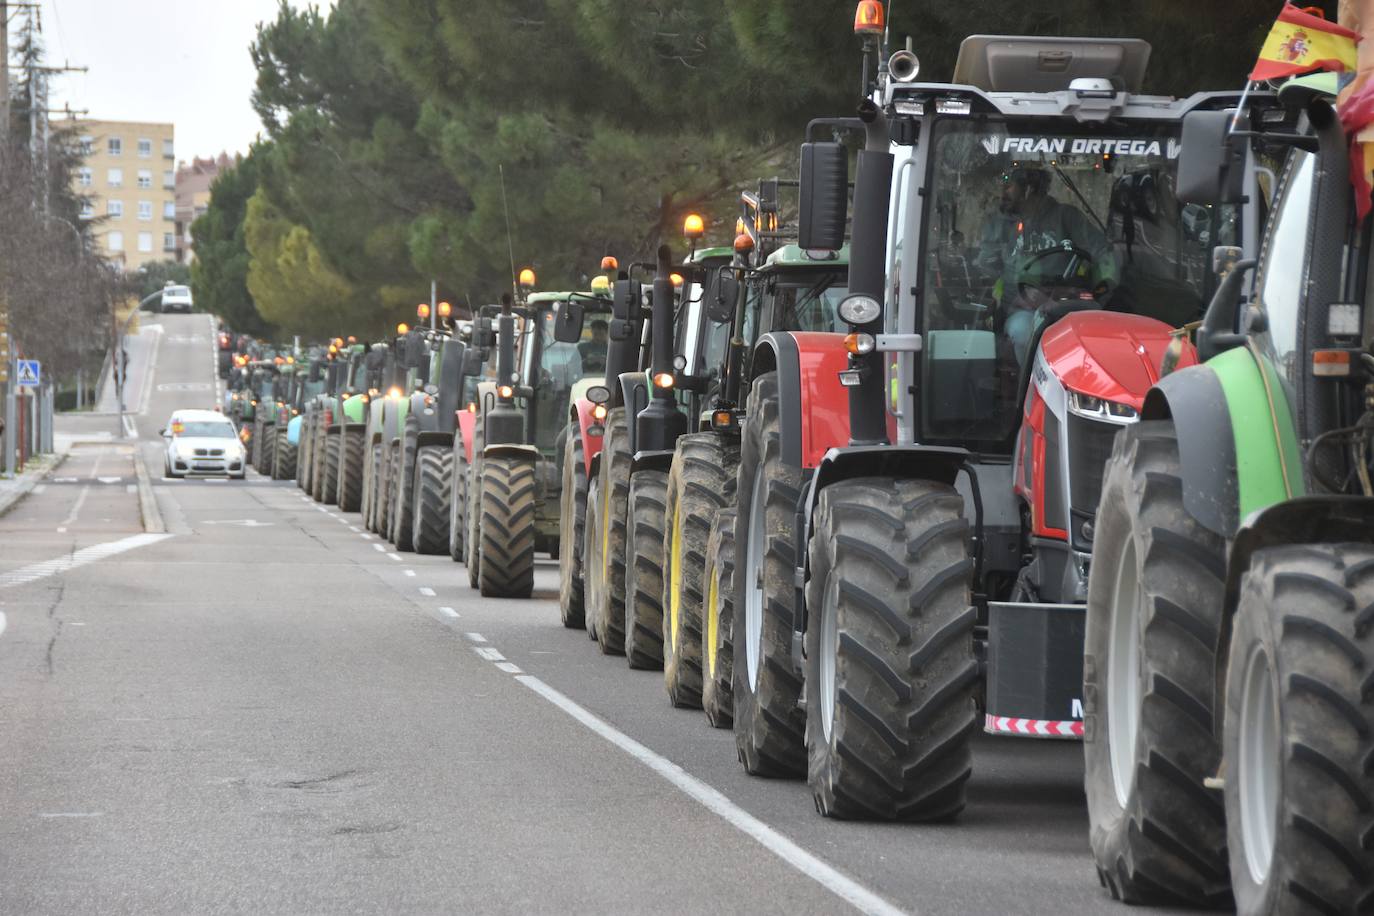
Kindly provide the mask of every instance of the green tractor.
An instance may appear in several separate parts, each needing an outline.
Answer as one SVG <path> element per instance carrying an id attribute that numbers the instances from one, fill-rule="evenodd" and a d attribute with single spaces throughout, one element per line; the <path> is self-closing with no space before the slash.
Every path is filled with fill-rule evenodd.
<path id="1" fill-rule="evenodd" d="M 533 587 L 533 561 L 536 550 L 559 557 L 559 518 L 562 476 L 560 466 L 571 403 L 604 380 L 607 341 L 598 324 L 610 316 L 610 299 L 599 291 L 530 293 L 517 305 L 505 299 L 496 318 L 496 380 L 478 384 L 466 485 L 464 551 L 470 583 L 488 597 L 528 597 Z M 521 273 L 521 285 L 527 292 L 534 284 L 533 270 Z"/>
<path id="2" fill-rule="evenodd" d="M 1374 433 L 1374 252 L 1368 219 L 1356 218 L 1350 187 L 1350 144 L 1334 108 L 1335 79 L 1321 76 L 1290 81 L 1280 92 L 1281 109 L 1193 113 L 1185 121 L 1177 193 L 1190 204 L 1221 209 L 1256 193 L 1255 166 L 1269 152 L 1287 150 L 1259 259 L 1242 260 L 1236 250 L 1218 249 L 1215 261 L 1223 278 L 1195 335 L 1202 363 L 1167 374 L 1148 394 L 1139 423 L 1119 433 L 1107 466 L 1095 523 L 1093 564 L 1089 580 L 1083 691 L 1087 790 L 1092 846 L 1102 883 L 1120 900 L 1219 905 L 1233 898 L 1240 913 L 1363 912 L 1374 898 L 1374 708 L 1374 484 L 1371 480 L 1371 437 Z"/>
<path id="3" fill-rule="evenodd" d="M 312 373 L 318 378 L 318 386 L 309 397 L 305 398 L 301 406 L 301 422 L 299 426 L 296 477 L 298 486 L 308 494 L 314 494 L 319 475 L 316 469 L 322 443 L 326 409 L 331 409 L 346 376 L 347 360 L 339 358 L 339 344 L 333 341 L 324 350 L 312 359 Z"/>
<path id="4" fill-rule="evenodd" d="M 357 343 L 339 346 L 336 338 L 338 371 L 335 390 L 324 394 L 317 405 L 312 452 L 312 496 L 318 502 L 338 505 L 346 511 L 356 511 L 360 500 L 361 478 L 361 434 L 367 402 L 366 373 L 367 346 Z"/>

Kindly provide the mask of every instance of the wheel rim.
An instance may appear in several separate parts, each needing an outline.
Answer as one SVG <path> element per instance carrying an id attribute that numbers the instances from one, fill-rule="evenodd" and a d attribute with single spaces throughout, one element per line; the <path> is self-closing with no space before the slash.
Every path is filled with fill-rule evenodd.
<path id="1" fill-rule="evenodd" d="M 708 677 L 715 678 L 718 633 L 719 627 L 718 588 L 718 578 L 715 569 L 710 569 L 707 579 L 707 589 L 705 597 L 705 636 L 706 644 L 704 648 L 705 669 Z"/>
<path id="2" fill-rule="evenodd" d="M 1277 699 L 1271 662 L 1268 654 L 1262 646 L 1256 645 L 1247 659 L 1242 689 L 1238 743 L 1238 797 L 1242 841 L 1247 865 L 1255 884 L 1262 884 L 1268 876 L 1276 844 L 1280 782 L 1279 756 L 1281 752 Z"/>
<path id="3" fill-rule="evenodd" d="M 766 528 L 764 521 L 763 470 L 761 466 L 755 472 L 750 503 L 750 515 L 747 536 L 744 591 L 745 609 L 745 649 L 747 673 L 751 689 L 757 689 L 759 674 L 761 667 L 763 614 L 762 568 Z"/>
<path id="4" fill-rule="evenodd" d="M 1139 681 L 1140 673 L 1139 617 L 1143 603 L 1143 594 L 1139 578 L 1134 541 L 1128 540 L 1118 566 L 1111 614 L 1107 685 L 1108 742 L 1113 781 L 1118 803 L 1124 808 L 1128 805 L 1135 778 L 1136 748 L 1141 694 Z"/>
<path id="5" fill-rule="evenodd" d="M 670 590 L 670 622 L 668 642 L 670 650 L 676 650 L 676 638 L 679 631 L 681 611 L 680 606 L 681 585 L 680 562 L 682 542 L 682 523 L 681 500 L 676 500 L 674 506 L 671 539 L 668 561 L 665 565 L 664 574 L 669 576 Z"/>
<path id="6" fill-rule="evenodd" d="M 827 583 L 822 611 L 822 617 L 818 650 L 819 656 L 818 662 L 820 679 L 819 697 L 823 737 L 828 745 L 832 739 L 838 690 L 837 681 L 838 626 L 838 588 L 830 588 Z"/>

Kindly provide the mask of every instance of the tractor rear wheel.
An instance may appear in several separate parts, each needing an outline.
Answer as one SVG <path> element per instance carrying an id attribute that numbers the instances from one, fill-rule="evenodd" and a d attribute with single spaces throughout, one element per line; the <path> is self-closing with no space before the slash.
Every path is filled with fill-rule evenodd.
<path id="1" fill-rule="evenodd" d="M 275 480 L 275 469 L 277 430 L 275 424 L 266 424 L 263 429 L 259 473 Z"/>
<path id="2" fill-rule="evenodd" d="M 326 443 L 321 484 L 321 496 L 320 501 L 326 505 L 335 504 L 337 500 L 337 491 L 342 444 L 341 435 L 326 437 Z"/>
<path id="3" fill-rule="evenodd" d="M 396 472 L 399 462 L 399 443 L 394 442 L 385 447 L 379 493 L 378 518 L 378 527 L 377 532 L 383 539 L 387 539 L 390 531 Z"/>
<path id="4" fill-rule="evenodd" d="M 1171 421 L 1142 421 L 1119 432 L 1106 467 L 1096 526 L 1086 614 L 1083 698 L 1085 777 L 1092 847 L 1100 879 L 1114 897 L 1129 902 L 1222 906 L 1231 901 L 1223 799 L 1203 783 L 1221 764 L 1220 744 L 1213 730 L 1216 650 L 1224 605 L 1225 541 L 1202 526 L 1185 510 L 1178 441 Z"/>
<path id="5" fill-rule="evenodd" d="M 601 503 L 600 493 L 601 481 L 599 474 L 590 478 L 588 485 L 587 506 L 585 515 L 582 566 L 584 573 L 585 605 L 585 623 L 588 639 L 597 641 L 595 609 L 601 600 L 598 590 L 602 587 L 600 574 L 603 539 L 601 533 L 599 507 Z"/>
<path id="6" fill-rule="evenodd" d="M 702 706 L 710 725 L 717 728 L 730 728 L 733 724 L 733 700 L 731 688 L 733 648 L 731 629 L 733 622 L 733 579 L 735 559 L 734 541 L 735 509 L 729 508 L 718 512 L 707 546 L 703 574 L 702 672 L 703 676 Z"/>
<path id="7" fill-rule="evenodd" d="M 307 493 L 310 493 L 310 475 L 312 455 L 311 447 L 313 436 L 310 418 L 302 420 L 297 460 L 296 473 L 296 480 L 298 487 Z"/>
<path id="8" fill-rule="evenodd" d="M 596 561 L 586 572 L 587 577 L 595 579 L 596 604 L 589 610 L 594 619 L 595 637 L 603 654 L 620 655 L 625 649 L 626 594 L 625 589 L 630 473 L 633 457 L 629 450 L 625 408 L 617 407 L 610 411 L 606 420 L 599 472 L 599 502 L 594 505 L 589 502 L 588 512 L 596 514 L 596 531 L 600 541 L 595 546 Z"/>
<path id="9" fill-rule="evenodd" d="M 1227 844 L 1236 907 L 1239 913 L 1350 913 L 1364 911 L 1374 899 L 1374 871 L 1370 866 L 1370 811 L 1374 809 L 1374 774 L 1368 749 L 1374 723 L 1369 704 L 1374 637 L 1367 620 L 1374 603 L 1374 546 L 1367 544 L 1306 544 L 1257 550 L 1243 580 L 1229 648 L 1223 731 Z"/>
<path id="10" fill-rule="evenodd" d="M 449 555 L 456 562 L 463 562 L 465 557 L 465 538 L 467 526 L 466 516 L 469 464 L 465 445 L 460 431 L 455 434 L 451 455 L 452 463 L 449 532 Z"/>
<path id="11" fill-rule="evenodd" d="M 628 503 L 629 537 L 626 554 L 627 564 L 625 576 L 625 652 L 630 668 L 658 670 L 663 666 L 663 563 L 668 476 L 664 471 L 647 469 L 636 472 L 630 479 Z"/>
<path id="12" fill-rule="evenodd" d="M 737 653 L 733 665 L 734 732 L 739 760 L 750 775 L 800 778 L 807 771 L 804 736 L 806 718 L 800 706 L 801 682 L 793 667 L 791 647 L 794 609 L 795 514 L 802 483 L 801 470 L 784 464 L 781 453 L 780 402 L 777 372 L 768 372 L 755 380 L 749 396 L 738 483 L 733 638 Z"/>
<path id="13" fill-rule="evenodd" d="M 560 585 L 559 592 L 560 615 L 564 626 L 575 629 L 585 627 L 585 601 L 583 571 L 583 561 L 588 483 L 585 467 L 583 443 L 579 433 L 570 427 L 564 449 L 559 526 L 560 551 L 559 556 Z"/>
<path id="14" fill-rule="evenodd" d="M 418 446 L 418 425 L 411 416 L 402 435 L 399 454 L 400 460 L 395 481 L 391 528 L 388 534 L 388 540 L 395 544 L 398 551 L 413 551 L 412 530 L 416 495 L 413 486 Z"/>
<path id="15" fill-rule="evenodd" d="M 365 448 L 366 455 L 363 473 L 363 481 L 362 500 L 360 509 L 363 527 L 369 531 L 373 529 L 373 519 L 376 503 L 376 490 L 380 449 L 379 445 L 374 444 Z"/>
<path id="16" fill-rule="evenodd" d="M 976 614 L 969 589 L 973 566 L 962 498 L 951 485 L 929 481 L 862 478 L 837 482 L 821 492 L 809 554 L 811 574 L 807 587 L 806 673 L 808 778 L 819 813 L 840 818 L 919 821 L 951 820 L 964 808 L 972 758 L 970 742 L 978 724 L 974 694 L 980 680 L 974 649 Z"/>
<path id="17" fill-rule="evenodd" d="M 706 562 L 707 543 L 718 511 L 734 501 L 739 454 L 738 443 L 712 431 L 683 436 L 678 440 L 668 481 L 666 516 L 667 530 L 663 547 L 663 611 L 665 684 L 671 701 L 675 706 L 697 708 L 702 704 L 703 679 L 702 668 L 703 575 Z"/>
<path id="18" fill-rule="evenodd" d="M 276 437 L 272 477 L 276 480 L 289 480 L 295 477 L 297 468 L 298 446 L 290 444 L 288 435 L 283 434 Z"/>
<path id="19" fill-rule="evenodd" d="M 338 486 L 338 505 L 344 512 L 357 512 L 361 507 L 364 466 L 363 462 L 366 454 L 364 433 L 355 429 L 353 432 L 340 431 L 340 447 L 343 455 Z"/>
<path id="20" fill-rule="evenodd" d="M 313 500 L 317 502 L 323 502 L 323 497 L 326 459 L 330 441 L 325 428 L 321 427 L 315 432 L 315 441 L 312 451 L 311 489 L 310 493 Z"/>
<path id="21" fill-rule="evenodd" d="M 479 574 L 479 587 L 483 597 L 528 598 L 532 594 L 534 567 L 536 465 L 534 460 L 523 456 L 498 455 L 484 458 L 481 479 L 481 558 Z"/>
<path id="22" fill-rule="evenodd" d="M 481 480 L 484 462 L 485 438 L 484 429 L 480 421 L 474 433 L 473 455 L 475 460 L 469 464 L 467 492 L 465 503 L 466 530 L 464 539 L 465 551 L 465 563 L 470 587 L 478 588 L 480 583 L 481 549 L 482 545 L 481 530 Z"/>
<path id="23" fill-rule="evenodd" d="M 451 468 L 451 451 L 441 446 L 427 446 L 418 450 L 412 489 L 415 495 L 411 540 L 415 553 L 432 555 L 445 553 L 447 549 L 452 466 Z"/>

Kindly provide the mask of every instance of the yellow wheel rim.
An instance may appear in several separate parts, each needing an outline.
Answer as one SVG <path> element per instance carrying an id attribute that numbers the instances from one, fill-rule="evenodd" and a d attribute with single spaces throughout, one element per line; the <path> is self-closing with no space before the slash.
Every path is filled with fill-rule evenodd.
<path id="1" fill-rule="evenodd" d="M 711 569 L 707 584 L 707 591 L 705 599 L 705 635 L 706 643 L 705 647 L 706 673 L 711 677 L 715 676 L 717 637 L 719 624 L 717 579 L 714 569 Z"/>
<path id="2" fill-rule="evenodd" d="M 682 536 L 682 520 L 680 500 L 675 500 L 674 506 L 670 552 L 670 567 L 667 571 L 670 576 L 670 620 L 669 647 L 675 649 L 676 645 L 676 636 L 680 629 L 681 581 L 680 563 Z"/>
<path id="3" fill-rule="evenodd" d="M 609 511 L 609 485 L 602 495 L 602 503 L 600 513 L 600 521 L 602 529 L 602 544 L 601 551 L 602 555 L 601 574 L 602 583 L 609 581 L 609 534 L 611 526 L 608 515 Z"/>

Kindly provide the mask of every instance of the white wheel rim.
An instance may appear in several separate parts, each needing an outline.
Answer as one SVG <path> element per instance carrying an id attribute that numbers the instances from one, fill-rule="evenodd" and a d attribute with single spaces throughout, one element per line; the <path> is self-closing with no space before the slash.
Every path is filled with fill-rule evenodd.
<path id="1" fill-rule="evenodd" d="M 1136 749 L 1141 697 L 1139 628 L 1144 595 L 1139 580 L 1134 541 L 1128 540 L 1118 566 L 1111 613 L 1107 684 L 1108 746 L 1114 786 L 1118 802 L 1124 808 L 1128 806 L 1135 779 Z"/>
<path id="2" fill-rule="evenodd" d="M 751 689 L 757 689 L 761 666 L 763 617 L 763 593 L 761 581 L 766 534 L 764 515 L 765 508 L 763 470 L 761 465 L 755 472 L 750 505 L 750 522 L 747 536 L 744 592 L 745 606 L 745 648 L 747 672 Z"/>
<path id="3" fill-rule="evenodd" d="M 1237 760 L 1238 798 L 1242 841 L 1247 865 L 1255 884 L 1263 884 L 1270 870 L 1276 843 L 1280 789 L 1279 756 L 1281 752 L 1277 698 L 1270 658 L 1262 646 L 1256 645 L 1247 659 L 1242 687 Z"/>
<path id="4" fill-rule="evenodd" d="M 831 588 L 827 582 L 822 615 L 819 645 L 819 698 L 823 736 L 826 744 L 831 744 L 832 738 L 838 689 L 837 661 L 838 645 L 838 587 Z"/>

